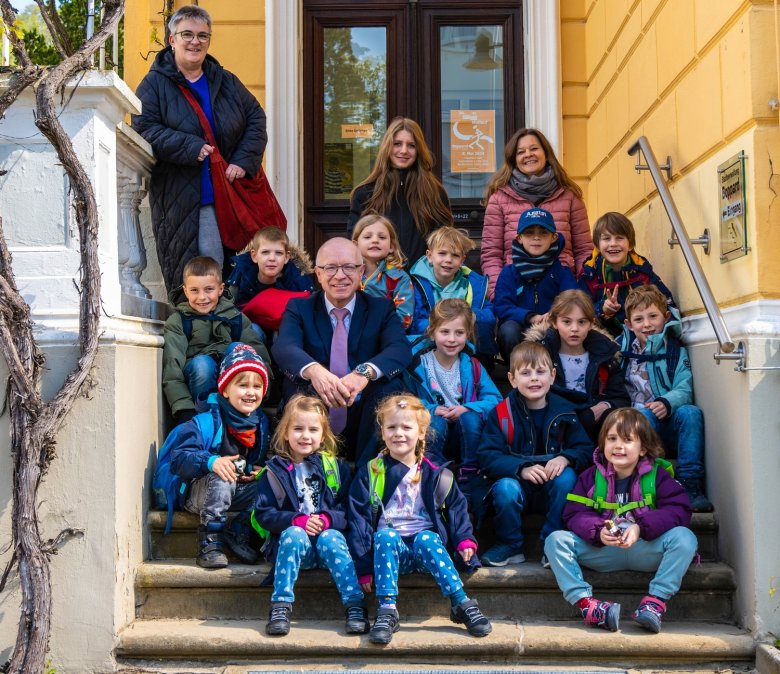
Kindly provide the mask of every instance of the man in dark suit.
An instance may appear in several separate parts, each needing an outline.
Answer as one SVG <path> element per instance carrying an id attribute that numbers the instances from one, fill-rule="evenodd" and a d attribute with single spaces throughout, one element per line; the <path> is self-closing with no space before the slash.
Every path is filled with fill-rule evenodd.
<path id="1" fill-rule="evenodd" d="M 401 391 L 403 387 L 400 375 L 411 361 L 411 348 L 391 300 L 369 296 L 358 290 L 364 267 L 358 248 L 346 238 L 333 238 L 324 243 L 318 251 L 315 270 L 322 289 L 308 298 L 290 300 L 271 352 L 285 377 L 282 387 L 285 402 L 296 392 L 318 395 L 331 410 L 331 422 L 335 431 L 344 437 L 348 457 L 360 465 L 374 457 L 376 449 L 374 410 L 378 401 L 391 393 Z"/>

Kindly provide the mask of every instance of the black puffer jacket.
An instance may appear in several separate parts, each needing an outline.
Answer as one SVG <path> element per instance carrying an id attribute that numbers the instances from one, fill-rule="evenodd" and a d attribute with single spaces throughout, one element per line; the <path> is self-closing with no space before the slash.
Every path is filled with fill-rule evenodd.
<path id="1" fill-rule="evenodd" d="M 200 202 L 200 171 L 199 152 L 206 141 L 198 117 L 179 89 L 179 84 L 190 86 L 176 66 L 171 48 L 167 47 L 158 54 L 149 72 L 139 85 L 137 94 L 142 103 L 142 114 L 132 117 L 132 127 L 150 143 L 157 159 L 152 175 L 150 187 L 150 202 L 158 257 L 166 285 L 169 290 L 181 284 L 183 266 L 192 258 L 198 255 L 198 226 Z M 250 177 L 255 175 L 260 167 L 267 140 L 265 113 L 255 98 L 234 75 L 226 70 L 212 56 L 207 56 L 202 68 L 208 81 L 214 119 L 217 126 L 215 133 L 219 149 L 226 161 L 242 167 Z"/>

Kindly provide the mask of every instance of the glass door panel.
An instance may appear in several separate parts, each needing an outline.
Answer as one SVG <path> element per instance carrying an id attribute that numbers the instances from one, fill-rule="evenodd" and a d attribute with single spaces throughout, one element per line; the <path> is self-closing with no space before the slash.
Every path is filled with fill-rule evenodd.
<path id="1" fill-rule="evenodd" d="M 358 27 L 327 27 L 323 29 L 323 112 L 324 128 L 322 154 L 323 160 L 323 200 L 348 200 L 351 190 L 369 174 L 380 142 L 387 124 L 387 29 L 383 27 L 362 26 Z"/>
<path id="2" fill-rule="evenodd" d="M 504 142 L 504 71 L 503 28 L 499 25 L 444 25 L 439 28 L 441 121 L 440 127 L 442 180 L 450 199 L 480 199 L 488 180 L 500 164 Z"/>

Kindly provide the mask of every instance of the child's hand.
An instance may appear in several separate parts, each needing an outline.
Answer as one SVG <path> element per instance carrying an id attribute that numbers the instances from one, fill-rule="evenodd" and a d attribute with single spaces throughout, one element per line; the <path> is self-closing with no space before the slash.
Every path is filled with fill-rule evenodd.
<path id="1" fill-rule="evenodd" d="M 365 593 L 370 593 L 372 589 L 372 582 L 370 581 L 368 582 L 362 583 L 360 584 L 361 590 Z"/>
<path id="2" fill-rule="evenodd" d="M 257 476 L 260 472 L 261 468 L 255 468 L 248 474 L 242 475 L 238 477 L 238 482 L 250 482 L 256 480 Z"/>
<path id="3" fill-rule="evenodd" d="M 611 534 L 606 526 L 603 526 L 600 532 L 600 540 L 605 546 L 618 547 L 622 545 L 622 534 Z"/>
<path id="4" fill-rule="evenodd" d="M 625 548 L 629 548 L 639 540 L 640 534 L 640 529 L 638 524 L 632 524 L 631 526 L 623 530 L 619 547 Z"/>
<path id="5" fill-rule="evenodd" d="M 537 314 L 532 317 L 530 321 L 531 325 L 536 325 L 541 323 L 546 319 L 547 315 L 548 314 Z"/>
<path id="6" fill-rule="evenodd" d="M 445 406 L 439 406 L 435 407 L 434 414 L 436 416 L 446 417 L 446 416 L 449 410 L 449 408 Z"/>
<path id="7" fill-rule="evenodd" d="M 616 286 L 610 293 L 609 289 L 606 294 L 606 297 L 602 305 L 602 312 L 606 318 L 611 318 L 620 311 L 621 307 L 618 295 L 620 289 Z"/>
<path id="8" fill-rule="evenodd" d="M 445 409 L 447 413 L 440 415 L 449 421 L 455 421 L 466 412 L 468 412 L 468 410 L 465 406 L 461 405 L 457 405 Z"/>
<path id="9" fill-rule="evenodd" d="M 653 401 L 646 404 L 646 408 L 650 410 L 654 414 L 657 419 L 661 420 L 665 419 L 668 415 L 668 411 L 666 405 L 659 401 Z"/>
<path id="10" fill-rule="evenodd" d="M 224 481 L 229 482 L 236 482 L 236 471 L 233 462 L 239 458 L 239 455 L 234 455 L 232 456 L 221 456 L 216 459 L 212 465 L 211 471 L 214 473 Z"/>
<path id="11" fill-rule="evenodd" d="M 460 549 L 459 553 L 464 562 L 467 563 L 473 558 L 474 550 L 471 548 L 465 548 L 461 550 Z"/>
<path id="12" fill-rule="evenodd" d="M 548 479 L 544 466 L 536 464 L 536 465 L 527 466 L 522 469 L 520 473 L 521 478 L 535 484 L 544 484 Z"/>
<path id="13" fill-rule="evenodd" d="M 323 530 L 324 524 L 320 517 L 316 514 L 311 514 L 306 522 L 305 529 L 306 533 L 311 536 L 316 536 L 320 534 Z"/>
<path id="14" fill-rule="evenodd" d="M 610 409 L 609 403 L 602 401 L 590 407 L 591 410 L 594 416 L 594 420 L 597 421 Z"/>
<path id="15" fill-rule="evenodd" d="M 557 477 L 562 473 L 564 469 L 570 465 L 569 461 L 566 457 L 558 456 L 548 461 L 544 467 L 544 471 L 547 480 L 551 480 Z"/>

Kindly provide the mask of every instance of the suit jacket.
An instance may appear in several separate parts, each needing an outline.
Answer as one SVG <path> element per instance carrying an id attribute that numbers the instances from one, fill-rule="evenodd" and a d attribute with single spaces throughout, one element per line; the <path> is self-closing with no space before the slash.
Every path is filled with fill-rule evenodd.
<path id="1" fill-rule="evenodd" d="M 355 308 L 351 320 L 348 338 L 348 360 L 350 368 L 369 361 L 381 369 L 384 377 L 392 379 L 400 375 L 411 361 L 412 352 L 403 327 L 392 302 L 385 298 L 371 297 L 357 290 Z M 301 368 L 313 361 L 329 368 L 333 328 L 325 307 L 323 291 L 317 291 L 310 297 L 291 300 L 288 304 L 276 339 L 272 348 L 273 357 L 285 376 L 295 382 L 301 382 L 299 375 Z"/>

